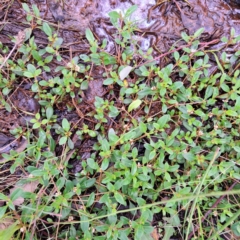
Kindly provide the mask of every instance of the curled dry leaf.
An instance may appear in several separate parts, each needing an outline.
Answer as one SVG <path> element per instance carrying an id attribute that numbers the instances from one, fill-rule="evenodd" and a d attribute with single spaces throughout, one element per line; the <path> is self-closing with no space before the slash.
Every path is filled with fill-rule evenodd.
<path id="1" fill-rule="evenodd" d="M 0 154 L 5 153 L 9 153 L 11 151 L 9 150 L 14 150 L 19 153 L 23 152 L 26 148 L 28 143 L 27 139 L 24 137 L 22 137 L 21 141 L 17 141 L 20 139 L 15 139 L 11 142 L 9 144 L 5 145 L 4 146 L 0 148 Z M 0 162 L 6 160 L 0 155 Z"/>
<path id="2" fill-rule="evenodd" d="M 0 224 L 0 230 L 2 230 L 6 229 L 15 222 L 14 221 L 12 218 L 3 218 L 5 219 L 1 219 Z"/>
<path id="3" fill-rule="evenodd" d="M 159 240 L 160 238 L 160 236 L 158 232 L 157 228 L 154 228 L 153 232 L 151 234 L 151 238 L 152 236 L 153 240 Z"/>
<path id="4" fill-rule="evenodd" d="M 0 149 L 3 147 L 5 147 L 3 146 L 9 143 L 15 139 L 13 137 L 9 137 L 2 133 L 0 133 Z"/>
<path id="5" fill-rule="evenodd" d="M 34 182 L 30 182 L 23 185 L 19 185 L 19 186 L 17 185 L 11 189 L 10 190 L 10 195 L 17 189 L 21 189 L 25 192 L 29 192 L 33 193 L 36 190 L 39 183 L 39 181 L 32 181 Z M 20 197 L 17 198 L 17 199 L 13 201 L 13 204 L 17 206 L 19 206 L 24 203 L 24 198 Z"/>
<path id="6" fill-rule="evenodd" d="M 133 67 L 129 66 L 124 67 L 121 71 L 120 70 L 119 76 L 121 80 L 123 80 L 128 76 L 131 71 L 132 71 Z"/>
<path id="7" fill-rule="evenodd" d="M 6 219 L 2 219 L 0 223 L 0 239 L 3 240 L 9 240 L 13 239 L 13 236 L 15 232 L 21 228 L 21 224 L 20 226 L 18 219 L 17 221 L 9 218 L 4 218 Z"/>

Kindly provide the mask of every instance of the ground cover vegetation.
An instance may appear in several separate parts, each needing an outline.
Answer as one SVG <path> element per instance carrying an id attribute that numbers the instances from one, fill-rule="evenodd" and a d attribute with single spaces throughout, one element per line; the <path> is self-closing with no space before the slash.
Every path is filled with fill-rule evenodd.
<path id="1" fill-rule="evenodd" d="M 146 52 L 140 49 L 137 24 L 131 17 L 137 6 L 132 6 L 123 14 L 114 11 L 108 14 L 115 31 L 116 54 L 111 54 L 106 51 L 107 41 L 99 42 L 89 28 L 86 32 L 86 38 L 89 44 L 89 53 L 72 57 L 67 61 L 61 48 L 62 40 L 58 35 L 57 28 L 42 20 L 36 6 L 22 5 L 27 13 L 26 29 L 13 39 L 14 45 L 13 51 L 1 44 L 1 55 L 0 94 L 1 108 L 10 112 L 19 111 L 9 100 L 14 91 L 18 91 L 20 83 L 25 79 L 31 84 L 30 90 L 41 107 L 36 114 L 20 113 L 29 117 L 25 127 L 19 127 L 11 131 L 11 135 L 27 141 L 25 148 L 20 152 L 15 149 L 2 153 L 1 169 L 9 168 L 1 172 L 3 185 L 7 177 L 20 171 L 13 186 L 4 187 L 0 194 L 0 239 L 119 239 L 123 240 L 132 239 L 231 239 L 237 239 L 240 235 L 239 209 L 240 179 L 240 92 L 239 61 L 240 51 L 232 46 L 239 46 L 240 37 L 235 36 L 235 30 L 231 29 L 231 36 L 220 39 L 219 49 L 210 49 L 217 40 L 208 40 L 201 37 L 205 29 L 199 29 L 192 37 L 182 32 L 182 39 L 175 43 L 168 52 L 155 54 L 151 47 Z M 107 94 L 102 97 L 96 96 L 90 108 L 84 102 L 84 94 L 93 78 L 91 72 L 97 67 L 103 70 L 103 81 Z M 90 138 L 94 143 L 87 159 L 82 160 L 76 144 Z M 48 36 L 48 46 L 36 45 L 33 32 L 40 29 Z M 82 171 L 72 174 L 72 160 L 78 161 Z M 57 109 L 62 104 L 67 112 L 65 118 L 58 118 Z M 79 121 L 71 121 L 67 116 L 72 112 L 77 112 Z M 46 80 L 45 73 L 52 73 L 52 78 Z"/>

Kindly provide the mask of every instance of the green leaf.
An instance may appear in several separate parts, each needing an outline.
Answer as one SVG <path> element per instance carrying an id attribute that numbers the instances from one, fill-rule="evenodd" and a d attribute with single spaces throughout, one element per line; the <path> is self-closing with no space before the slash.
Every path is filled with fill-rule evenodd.
<path id="1" fill-rule="evenodd" d="M 38 51 L 34 50 L 31 51 L 33 52 L 31 52 L 33 57 L 36 61 L 40 61 L 41 60 L 41 56 L 39 55 Z"/>
<path id="2" fill-rule="evenodd" d="M 234 146 L 233 148 L 236 152 L 240 153 L 240 147 L 238 146 Z"/>
<path id="3" fill-rule="evenodd" d="M 229 86 L 224 83 L 223 83 L 220 85 L 222 87 L 220 88 L 226 92 L 229 92 L 230 90 Z"/>
<path id="4" fill-rule="evenodd" d="M 89 62 L 90 60 L 89 56 L 85 54 L 81 54 L 80 57 L 84 62 Z"/>
<path id="5" fill-rule="evenodd" d="M 43 68 L 44 71 L 47 72 L 51 72 L 51 70 L 48 66 L 44 65 Z"/>
<path id="6" fill-rule="evenodd" d="M 0 191 L 0 199 L 6 201 L 8 201 L 10 199 L 2 193 Z M 12 157 L 10 155 L 4 154 L 3 153 L 3 157 L 6 159 L 12 160 Z"/>
<path id="7" fill-rule="evenodd" d="M 21 228 L 21 224 L 20 226 L 18 219 L 16 222 L 11 225 L 7 228 L 3 230 L 0 230 L 0 239 L 5 240 L 11 240 L 15 232 Z"/>
<path id="8" fill-rule="evenodd" d="M 110 159 L 106 158 L 102 161 L 101 168 L 104 172 L 108 167 L 109 165 L 109 160 Z"/>
<path id="9" fill-rule="evenodd" d="M 125 206 L 126 206 L 126 203 L 123 197 L 119 192 L 116 192 L 115 191 L 114 196 L 116 200 L 116 201 Z"/>
<path id="10" fill-rule="evenodd" d="M 52 106 L 48 106 L 46 110 L 46 116 L 49 121 L 53 115 L 53 107 Z"/>
<path id="11" fill-rule="evenodd" d="M 177 82 L 174 82 L 173 86 L 174 90 L 181 88 L 183 85 L 183 83 L 179 81 L 175 81 Z"/>
<path id="12" fill-rule="evenodd" d="M 149 76 L 150 73 L 149 72 L 147 68 L 145 68 L 147 67 L 143 65 L 143 67 L 142 65 L 139 69 L 141 70 L 141 75 L 144 76 Z"/>
<path id="13" fill-rule="evenodd" d="M 212 96 L 213 92 L 213 87 L 212 86 L 208 86 L 206 90 L 206 92 L 204 98 L 205 99 L 207 99 Z"/>
<path id="14" fill-rule="evenodd" d="M 132 162 L 131 175 L 134 175 L 137 171 L 138 167 L 136 161 L 134 161 Z"/>
<path id="15" fill-rule="evenodd" d="M 103 139 L 101 145 L 103 151 L 105 152 L 109 150 L 110 148 L 110 146 L 107 140 L 105 139 Z"/>
<path id="16" fill-rule="evenodd" d="M 89 28 L 87 28 L 85 32 L 87 40 L 88 40 L 91 45 L 93 44 L 95 39 L 93 34 Z"/>
<path id="17" fill-rule="evenodd" d="M 62 126 L 65 132 L 68 132 L 70 129 L 70 124 L 66 118 L 65 117 L 62 121 Z"/>
<path id="18" fill-rule="evenodd" d="M 23 74 L 25 77 L 32 78 L 34 77 L 33 73 L 29 72 L 24 72 Z"/>
<path id="19" fill-rule="evenodd" d="M 89 231 L 89 224 L 88 217 L 83 215 L 82 217 L 81 215 L 81 221 L 80 225 L 83 232 L 85 232 Z"/>
<path id="20" fill-rule="evenodd" d="M 240 221 L 238 221 L 232 225 L 231 228 L 233 232 L 236 237 L 240 237 Z"/>
<path id="21" fill-rule="evenodd" d="M 88 81 L 86 80 L 82 82 L 81 85 L 81 90 L 87 90 L 88 88 Z"/>
<path id="22" fill-rule="evenodd" d="M 137 99 L 135 100 L 130 104 L 128 108 L 128 112 L 131 112 L 132 110 L 137 108 L 141 105 L 142 101 L 143 100 Z"/>
<path id="23" fill-rule="evenodd" d="M 134 139 L 135 135 L 136 137 L 136 132 L 134 131 L 130 131 L 128 132 L 123 134 L 122 137 L 123 141 L 127 141 L 131 139 Z"/>
<path id="24" fill-rule="evenodd" d="M 34 92 L 38 92 L 39 88 L 38 83 L 34 83 L 31 87 L 32 91 Z"/>
<path id="25" fill-rule="evenodd" d="M 72 149 L 74 148 L 74 144 L 72 140 L 69 138 L 68 139 L 67 143 L 69 148 Z"/>
<path id="26" fill-rule="evenodd" d="M 52 61 L 53 57 L 53 55 L 49 55 L 51 56 L 47 56 L 44 60 L 45 63 L 50 63 Z"/>
<path id="27" fill-rule="evenodd" d="M 174 233 L 175 232 L 174 227 L 173 227 L 170 225 L 166 225 L 164 228 L 164 236 L 162 240 L 170 240 Z"/>
<path id="28" fill-rule="evenodd" d="M 135 229 L 135 238 L 133 239 L 142 239 L 144 234 L 144 229 L 142 225 L 137 225 Z"/>
<path id="29" fill-rule="evenodd" d="M 195 159 L 195 155 L 194 157 L 193 153 L 189 152 L 185 152 L 185 150 L 182 154 L 185 159 L 189 161 L 191 161 Z"/>
<path id="30" fill-rule="evenodd" d="M 45 48 L 48 53 L 55 53 L 55 50 L 51 47 L 47 47 Z"/>
<path id="31" fill-rule="evenodd" d="M 147 129 L 147 125 L 145 123 L 141 122 L 140 121 L 139 127 L 142 133 L 146 133 Z"/>
<path id="32" fill-rule="evenodd" d="M 108 78 L 104 80 L 103 84 L 105 85 L 109 85 L 114 83 L 114 79 L 112 78 Z"/>
<path id="33" fill-rule="evenodd" d="M 128 76 L 131 71 L 132 71 L 133 67 L 129 66 L 127 66 L 121 70 L 119 74 L 120 79 L 123 80 Z"/>
<path id="34" fill-rule="evenodd" d="M 240 180 L 240 174 L 238 173 L 234 173 L 233 172 L 232 177 L 238 180 Z"/>
<path id="35" fill-rule="evenodd" d="M 14 201 L 20 197 L 23 197 L 23 189 L 19 188 L 17 188 L 11 193 L 10 198 L 13 202 Z"/>
<path id="36" fill-rule="evenodd" d="M 169 173 L 167 172 L 165 172 L 164 177 L 169 183 L 171 181 L 171 177 Z"/>
<path id="37" fill-rule="evenodd" d="M 160 118 L 159 119 L 157 122 L 159 126 L 158 125 L 158 129 L 162 129 L 167 123 L 170 119 L 170 115 L 164 115 Z"/>
<path id="38" fill-rule="evenodd" d="M 235 117 L 239 115 L 238 114 L 236 111 L 230 109 L 225 112 L 226 114 L 226 115 Z"/>
<path id="39" fill-rule="evenodd" d="M 132 15 L 132 13 L 136 11 L 138 7 L 137 5 L 134 5 L 129 8 L 127 10 L 125 14 L 125 17 L 128 17 Z"/>
<path id="40" fill-rule="evenodd" d="M 41 122 L 42 125 L 44 125 L 48 123 L 50 121 L 47 119 L 43 119 Z"/>
<path id="41" fill-rule="evenodd" d="M 108 138 L 111 143 L 116 143 L 119 139 L 119 138 L 116 134 L 113 128 L 110 128 L 108 132 Z"/>
<path id="42" fill-rule="evenodd" d="M 106 65 L 115 64 L 116 62 L 116 58 L 112 56 L 106 55 L 103 57 L 103 61 L 104 65 Z"/>
<path id="43" fill-rule="evenodd" d="M 47 36 L 50 37 L 52 36 L 52 30 L 49 25 L 48 23 L 44 22 L 42 28 L 42 29 Z"/>
<path id="44" fill-rule="evenodd" d="M 120 14 L 116 11 L 112 11 L 107 14 L 112 18 L 117 19 L 121 18 L 120 17 Z"/>
<path id="45" fill-rule="evenodd" d="M 28 13 L 30 13 L 31 12 L 29 7 L 28 4 L 24 3 L 22 3 L 22 6 L 24 10 Z"/>
<path id="46" fill-rule="evenodd" d="M 57 186 L 59 191 L 61 190 L 65 183 L 65 178 L 63 177 L 61 177 L 57 180 L 56 185 Z"/>
<path id="47" fill-rule="evenodd" d="M 2 206 L 4 207 L 0 207 L 0 218 L 1 220 L 4 215 L 8 207 L 9 206 Z"/>
<path id="48" fill-rule="evenodd" d="M 34 65 L 30 64 L 28 64 L 27 67 L 28 71 L 32 73 L 35 73 L 36 69 L 36 67 Z"/>
<path id="49" fill-rule="evenodd" d="M 182 39 L 186 42 L 189 42 L 190 38 L 185 32 L 182 32 L 181 35 Z"/>
<path id="50" fill-rule="evenodd" d="M 109 12 L 108 14 L 110 18 L 111 23 L 115 26 L 117 26 L 118 20 L 120 18 L 120 14 L 116 11 L 111 11 L 113 12 Z"/>
<path id="51" fill-rule="evenodd" d="M 63 38 L 58 37 L 57 40 L 56 38 L 52 46 L 56 49 L 58 50 L 63 42 Z"/>
<path id="52" fill-rule="evenodd" d="M 95 169 L 95 170 L 99 168 L 98 164 L 96 163 L 94 159 L 90 158 L 87 159 L 87 164 L 90 168 Z"/>
<path id="53" fill-rule="evenodd" d="M 68 138 L 65 136 L 63 137 L 61 137 L 59 141 L 59 145 L 64 145 L 67 141 Z"/>
<path id="54" fill-rule="evenodd" d="M 29 14 L 28 14 L 26 18 L 28 22 L 31 22 L 33 20 L 33 16 Z"/>
<path id="55" fill-rule="evenodd" d="M 41 74 L 42 70 L 41 69 L 37 69 L 34 74 L 35 77 L 39 76 Z"/>
<path id="56" fill-rule="evenodd" d="M 40 17 L 40 12 L 36 4 L 33 4 L 32 7 L 33 11 L 37 17 Z"/>
<path id="57" fill-rule="evenodd" d="M 225 43 L 229 42 L 228 41 L 228 38 L 224 36 L 224 37 L 221 38 L 221 41 Z"/>
<path id="58" fill-rule="evenodd" d="M 178 60 L 180 57 L 179 52 L 175 51 L 173 54 L 176 61 L 178 61 Z"/>
<path id="59" fill-rule="evenodd" d="M 6 95 L 4 96 L 8 95 L 11 90 L 6 87 L 2 90 L 3 95 Z"/>
<path id="60" fill-rule="evenodd" d="M 89 197 L 87 202 L 86 207 L 88 207 L 92 206 L 93 202 L 94 203 L 95 198 L 95 194 L 96 193 L 92 192 Z"/>
<path id="61" fill-rule="evenodd" d="M 41 123 L 40 122 L 36 122 L 36 124 L 35 122 L 32 128 L 35 129 L 39 128 L 41 125 Z"/>
<path id="62" fill-rule="evenodd" d="M 204 31 L 206 29 L 203 28 L 201 28 L 197 30 L 194 34 L 194 38 L 196 38 L 201 35 Z"/>
<path id="63" fill-rule="evenodd" d="M 155 149 L 151 151 L 149 155 L 149 160 L 152 160 L 156 155 L 156 150 Z"/>

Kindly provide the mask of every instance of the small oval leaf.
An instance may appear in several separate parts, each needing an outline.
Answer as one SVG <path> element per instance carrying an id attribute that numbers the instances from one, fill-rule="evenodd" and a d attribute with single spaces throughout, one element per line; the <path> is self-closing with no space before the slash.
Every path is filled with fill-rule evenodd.
<path id="1" fill-rule="evenodd" d="M 128 108 L 128 112 L 132 111 L 132 110 L 137 108 L 141 105 L 142 101 L 143 100 L 138 99 L 136 100 L 135 100 L 130 104 Z"/>

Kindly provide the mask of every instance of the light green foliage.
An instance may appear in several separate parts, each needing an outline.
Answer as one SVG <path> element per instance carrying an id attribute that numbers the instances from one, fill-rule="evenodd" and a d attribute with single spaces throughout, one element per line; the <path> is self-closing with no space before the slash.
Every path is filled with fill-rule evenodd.
<path id="1" fill-rule="evenodd" d="M 235 180 L 240 180 L 240 143 L 239 139 L 240 109 L 240 91 L 239 50 L 228 56 L 223 49 L 220 58 L 215 51 L 202 48 L 200 37 L 204 29 L 199 29 L 192 37 L 182 32 L 182 38 L 186 43 L 180 51 L 171 51 L 172 62 L 161 68 L 153 58 L 151 47 L 146 53 L 141 50 L 133 33 L 138 28 L 130 15 L 136 10 L 136 6 L 131 6 L 123 15 L 115 11 L 109 13 L 111 22 L 115 29 L 115 43 L 121 53 L 117 56 L 109 54 L 105 49 L 107 44 L 105 39 L 101 46 L 89 28 L 86 32 L 86 38 L 89 44 L 90 54 L 76 56 L 63 66 L 56 67 L 57 76 L 45 79 L 42 72 L 52 72 L 48 64 L 62 59 L 59 50 L 63 40 L 57 36 L 55 29 L 47 23 L 40 20 L 38 8 L 34 5 L 31 10 L 27 4 L 23 4 L 29 22 L 35 21 L 47 37 L 49 42 L 45 47 L 40 49 L 33 36 L 20 47 L 17 60 L 8 60 L 8 79 L 4 74 L 0 74 L 1 103 L 9 113 L 11 108 L 6 98 L 16 87 L 16 81 L 20 75 L 33 80 L 32 89 L 41 106 L 41 110 L 30 119 L 34 133 L 28 128 L 16 128 L 10 132 L 17 137 L 25 136 L 28 141 L 27 149 L 20 153 L 13 150 L 2 155 L 6 162 L 12 162 L 10 170 L 12 174 L 20 166 L 29 177 L 22 177 L 21 183 L 39 180 L 39 188 L 34 192 L 15 191 L 12 197 L 1 193 L 0 199 L 7 203 L 0 208 L 0 219 L 17 216 L 19 222 L 8 226 L 9 233 L 0 230 L 0 235 L 10 239 L 15 232 L 23 239 L 30 239 L 32 231 L 36 240 L 38 235 L 34 226 L 44 225 L 44 230 L 50 238 L 56 235 L 56 225 L 59 239 L 115 239 L 153 239 L 151 234 L 156 226 L 161 239 L 167 240 L 172 238 L 187 239 L 194 226 L 199 225 L 199 230 L 195 232 L 197 238 L 199 232 L 210 240 L 212 235 L 218 236 L 229 226 L 235 235 L 240 237 L 239 216 L 239 195 L 232 196 L 233 192 L 239 194 L 239 183 L 232 192 L 226 191 Z M 56 105 L 66 101 L 83 101 L 84 92 L 92 78 L 90 69 L 97 66 L 107 66 L 103 74 L 104 82 L 110 89 L 107 98 L 96 96 L 91 110 L 76 123 L 64 117 L 59 120 L 56 113 Z M 90 140 L 95 143 L 89 151 L 88 159 L 82 159 L 74 145 L 73 137 L 76 133 L 79 141 Z M 222 194 L 230 195 L 216 206 L 208 217 L 214 218 L 214 226 L 208 218 L 202 225 L 201 218 Z M 240 40 L 232 30 L 230 37 L 221 39 L 226 46 L 238 44 Z M 71 158 L 78 162 L 82 169 L 75 174 L 71 173 Z M 24 202 L 17 210 L 13 200 L 18 197 L 24 197 Z M 217 71 L 210 72 L 211 65 L 210 56 L 215 60 L 218 67 Z M 8 49 L 1 44 L 1 51 L 7 53 Z M 61 155 L 56 155 L 56 149 L 63 149 Z M 27 226 L 23 232 L 19 231 L 20 226 Z M 76 106 L 67 107 L 74 111 Z"/>

